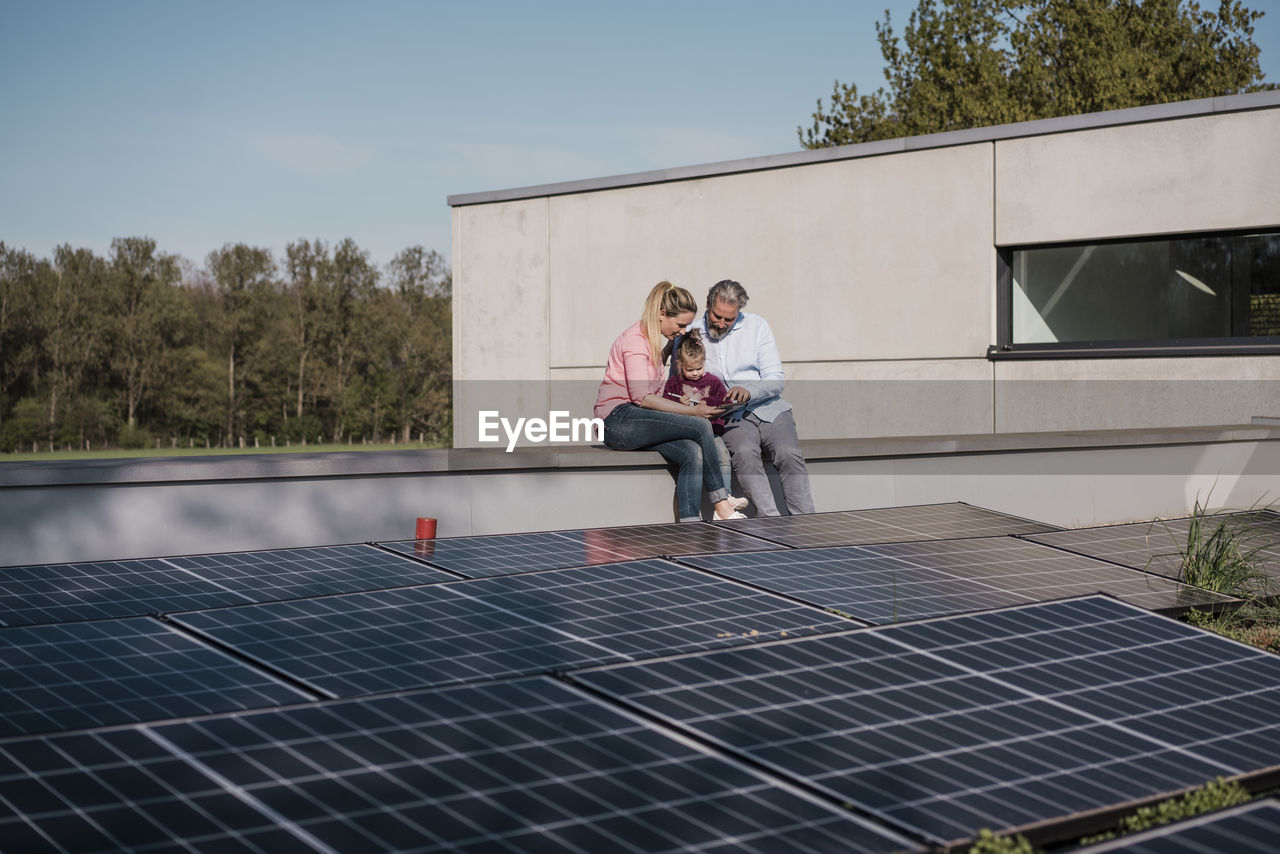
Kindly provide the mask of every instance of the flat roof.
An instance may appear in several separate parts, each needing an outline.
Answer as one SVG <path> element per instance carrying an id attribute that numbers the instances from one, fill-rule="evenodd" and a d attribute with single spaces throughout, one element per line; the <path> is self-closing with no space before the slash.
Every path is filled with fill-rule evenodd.
<path id="1" fill-rule="evenodd" d="M 578 193 L 782 168 L 814 163 L 854 159 L 887 154 L 1017 138 L 1280 107 L 1280 90 L 1268 90 L 1246 94 L 1200 99 L 931 134 L 680 167 L 499 190 L 450 195 L 447 200 L 450 207 L 456 207 Z"/>

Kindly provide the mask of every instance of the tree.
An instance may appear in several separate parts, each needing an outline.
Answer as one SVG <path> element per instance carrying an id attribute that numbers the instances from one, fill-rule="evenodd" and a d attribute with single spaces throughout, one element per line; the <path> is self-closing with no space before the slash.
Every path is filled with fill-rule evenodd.
<path id="1" fill-rule="evenodd" d="M 225 441 L 229 443 L 234 435 L 243 435 L 244 419 L 244 401 L 238 398 L 238 390 L 245 384 L 244 365 L 238 363 L 252 344 L 259 340 L 262 327 L 271 313 L 261 310 L 272 289 L 276 267 L 269 250 L 240 244 L 228 244 L 208 255 L 208 264 L 222 301 L 221 324 L 227 362 L 227 400 Z"/>
<path id="2" fill-rule="evenodd" d="M 796 128 L 803 147 L 816 148 L 1253 91 L 1275 87 L 1263 83 L 1258 46 L 1252 41 L 1253 23 L 1265 13 L 1248 9 L 1240 0 L 1221 0 L 1217 12 L 1201 10 L 1199 3 L 1176 0 L 947 0 L 922 0 L 911 14 L 900 45 L 888 14 L 875 26 L 890 89 L 861 95 L 855 84 L 835 83 L 829 113 L 819 98 L 811 129 Z"/>
<path id="3" fill-rule="evenodd" d="M 383 321 L 379 324 L 385 364 L 393 384 L 393 403 L 397 429 L 402 441 L 409 442 L 413 430 L 438 438 L 448 427 L 441 422 L 441 415 L 450 411 L 451 381 L 451 276 L 445 261 L 438 253 L 415 245 L 399 253 L 388 265 L 390 288 L 379 290 L 375 304 Z"/>
<path id="4" fill-rule="evenodd" d="M 0 428 L 8 417 L 10 396 L 21 397 L 24 391 L 28 391 L 40 353 L 40 339 L 36 326 L 38 299 L 38 281 L 49 278 L 49 266 L 47 261 L 37 259 L 28 252 L 7 247 L 0 241 Z"/>
<path id="5" fill-rule="evenodd" d="M 102 384 L 92 382 L 104 359 L 106 323 L 102 300 L 109 271 L 106 261 L 87 249 L 73 249 L 69 244 L 56 247 L 54 264 L 48 271 L 48 280 L 37 286 L 41 292 L 37 322 L 43 337 L 44 371 L 39 380 L 47 407 L 47 439 L 65 441 L 75 437 L 81 447 L 92 430 L 97 439 L 102 426 L 92 389 L 102 390 Z"/>
<path id="6" fill-rule="evenodd" d="M 114 255 L 107 293 L 107 300 L 113 322 L 110 327 L 112 333 L 111 362 L 123 393 L 125 422 L 129 428 L 136 428 L 138 408 L 168 377 L 171 365 L 168 357 L 178 342 L 184 305 L 176 288 L 181 275 L 177 257 L 156 252 L 156 242 L 151 238 L 116 238 L 111 245 Z"/>
<path id="7" fill-rule="evenodd" d="M 299 418 L 303 417 L 308 363 L 317 345 L 317 339 L 325 319 L 324 289 L 330 263 L 328 249 L 319 239 L 311 242 L 304 239 L 288 244 L 286 248 L 286 264 L 287 280 L 285 284 L 289 307 L 286 321 L 290 341 L 296 357 L 297 391 L 295 415 Z"/>
<path id="8" fill-rule="evenodd" d="M 334 249 L 328 272 L 324 301 L 327 324 L 322 333 L 325 361 L 325 387 L 335 416 L 332 420 L 332 440 L 338 443 L 346 433 L 348 421 L 358 404 L 352 395 L 352 380 L 367 347 L 367 334 L 370 330 L 366 308 L 373 295 L 379 276 L 377 268 L 370 262 L 367 252 L 359 248 L 351 238 L 345 238 Z"/>

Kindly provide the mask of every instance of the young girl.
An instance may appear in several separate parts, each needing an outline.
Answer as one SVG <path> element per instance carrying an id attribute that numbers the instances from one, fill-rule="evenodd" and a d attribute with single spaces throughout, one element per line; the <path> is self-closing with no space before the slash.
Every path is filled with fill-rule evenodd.
<path id="1" fill-rule="evenodd" d="M 663 396 L 667 399 L 689 406 L 701 405 L 719 408 L 730 402 L 728 388 L 719 377 L 705 371 L 705 348 L 699 330 L 690 330 L 681 338 L 673 359 L 675 367 L 663 390 Z M 719 463 L 725 484 L 729 484 L 730 472 L 730 459 L 727 447 L 721 437 L 724 431 L 724 416 L 720 414 L 710 418 Z M 749 504 L 747 498 L 729 495 L 734 511 L 741 511 Z"/>

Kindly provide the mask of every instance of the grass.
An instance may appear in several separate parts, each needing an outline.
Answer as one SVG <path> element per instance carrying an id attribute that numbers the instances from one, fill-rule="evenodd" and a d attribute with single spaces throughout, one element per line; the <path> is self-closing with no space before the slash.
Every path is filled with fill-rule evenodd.
<path id="1" fill-rule="evenodd" d="M 1190 526 L 1185 542 L 1177 547 L 1181 561 L 1179 580 L 1184 583 L 1254 602 L 1263 601 L 1275 596 L 1275 583 L 1259 565 L 1259 554 L 1269 543 L 1262 541 L 1246 519 L 1210 516 L 1197 499 L 1190 519 Z"/>
<path id="2" fill-rule="evenodd" d="M 252 454 L 273 454 L 383 451 L 391 450 L 408 451 L 447 448 L 444 443 L 403 443 L 351 444 L 342 443 L 240 448 L 167 447 L 139 449 L 112 449 L 93 451 L 74 450 L 32 453 L 28 452 L 0 453 L 0 462 L 116 459 L 200 456 L 228 456 Z"/>
<path id="3" fill-rule="evenodd" d="M 1251 522 L 1257 507 L 1250 508 L 1244 517 L 1217 517 L 1209 515 L 1197 500 L 1194 507 L 1185 541 L 1177 544 L 1180 561 L 1179 581 L 1238 598 L 1243 603 L 1235 609 L 1214 613 L 1192 609 L 1183 616 L 1188 623 L 1272 652 L 1280 653 L 1280 610 L 1275 603 L 1280 589 L 1261 563 L 1261 552 L 1273 543 L 1260 535 Z"/>

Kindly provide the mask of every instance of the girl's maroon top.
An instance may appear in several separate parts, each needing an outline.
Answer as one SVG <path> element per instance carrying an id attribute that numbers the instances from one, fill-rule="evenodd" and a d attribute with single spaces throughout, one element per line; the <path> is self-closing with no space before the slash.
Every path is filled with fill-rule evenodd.
<path id="1" fill-rule="evenodd" d="M 677 369 L 668 379 L 663 390 L 663 397 L 679 402 L 687 395 L 690 401 L 700 402 L 713 407 L 722 405 L 728 402 L 728 388 L 719 377 L 711 373 L 705 373 L 695 382 L 683 378 Z M 724 431 L 724 417 L 711 418 L 711 423 L 714 435 L 722 435 Z"/>

